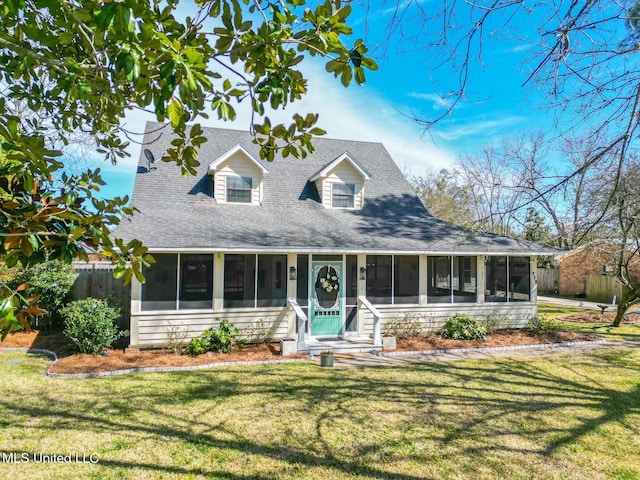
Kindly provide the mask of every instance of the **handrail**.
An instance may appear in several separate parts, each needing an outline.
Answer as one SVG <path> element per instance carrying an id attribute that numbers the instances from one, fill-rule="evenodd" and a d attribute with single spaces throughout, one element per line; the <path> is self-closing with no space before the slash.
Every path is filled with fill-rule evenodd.
<path id="1" fill-rule="evenodd" d="M 298 323 L 298 350 L 304 349 L 307 346 L 304 339 L 306 327 L 305 323 L 309 320 L 301 307 L 295 299 L 288 299 L 287 301 L 289 306 L 293 309 L 297 319 Z"/>
<path id="2" fill-rule="evenodd" d="M 381 329 L 380 322 L 381 314 L 377 308 L 373 305 L 370 302 L 365 296 L 359 296 L 358 299 L 359 302 L 372 313 L 373 317 L 373 341 L 374 345 L 379 345 L 382 343 L 381 336 Z"/>

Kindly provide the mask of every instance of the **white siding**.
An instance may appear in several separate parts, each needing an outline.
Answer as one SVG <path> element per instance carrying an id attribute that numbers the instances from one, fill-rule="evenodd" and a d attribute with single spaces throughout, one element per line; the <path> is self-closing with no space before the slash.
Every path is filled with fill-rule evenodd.
<path id="1" fill-rule="evenodd" d="M 350 165 L 348 161 L 344 161 L 339 164 L 323 179 L 317 182 L 318 191 L 321 192 L 322 203 L 328 208 L 332 208 L 332 187 L 333 183 L 355 184 L 355 188 L 354 209 L 362 209 L 364 200 L 364 180 L 361 174 Z"/>
<path id="2" fill-rule="evenodd" d="M 436 304 L 420 306 L 398 305 L 375 305 L 381 314 L 381 325 L 400 316 L 419 316 L 426 330 L 437 330 L 451 317 L 458 313 L 463 313 L 481 321 L 490 316 L 494 319 L 494 328 L 524 328 L 528 326 L 529 319 L 537 313 L 537 305 L 529 302 L 514 302 L 512 303 L 460 304 Z M 359 310 L 360 334 L 373 335 L 373 319 L 371 314 L 365 307 Z"/>
<path id="3" fill-rule="evenodd" d="M 226 203 L 226 176 L 234 176 L 253 177 L 252 204 L 260 204 L 262 201 L 263 175 L 261 169 L 256 166 L 254 162 L 241 152 L 237 152 L 218 167 L 215 173 L 214 186 L 215 186 L 214 195 L 217 201 L 221 203 Z"/>
<path id="4" fill-rule="evenodd" d="M 245 309 L 197 312 L 193 311 L 157 312 L 142 312 L 132 315 L 132 325 L 137 324 L 137 344 L 131 346 L 146 347 L 159 347 L 166 346 L 168 342 L 168 334 L 172 331 L 177 331 L 184 337 L 187 343 L 191 338 L 199 336 L 206 329 L 214 328 L 219 325 L 221 319 L 226 319 L 239 329 L 241 337 L 261 319 L 269 328 L 270 337 L 274 342 L 289 335 L 289 322 L 294 323 L 293 312 L 286 307 L 281 308 Z"/>

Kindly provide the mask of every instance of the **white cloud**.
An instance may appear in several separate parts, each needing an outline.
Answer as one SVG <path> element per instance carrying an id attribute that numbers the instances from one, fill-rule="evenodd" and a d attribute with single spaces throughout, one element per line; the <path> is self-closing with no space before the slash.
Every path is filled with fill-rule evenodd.
<path id="1" fill-rule="evenodd" d="M 432 102 L 432 108 L 435 110 L 445 110 L 451 107 L 451 103 L 440 95 L 436 93 L 423 93 L 411 92 L 407 94 L 408 97 L 426 101 Z"/>
<path id="2" fill-rule="evenodd" d="M 435 137 L 440 138 L 446 141 L 454 141 L 470 137 L 480 137 L 487 138 L 494 135 L 499 134 L 505 129 L 527 120 L 523 117 L 515 116 L 505 116 L 495 120 L 483 120 L 473 121 L 469 123 L 448 128 L 437 129 L 434 133 Z"/>

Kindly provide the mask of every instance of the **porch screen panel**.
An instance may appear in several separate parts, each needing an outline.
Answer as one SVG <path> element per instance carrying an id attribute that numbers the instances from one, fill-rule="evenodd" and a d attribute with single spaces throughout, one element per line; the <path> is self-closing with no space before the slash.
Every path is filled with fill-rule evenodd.
<path id="1" fill-rule="evenodd" d="M 255 295 L 255 270 L 256 256 L 253 254 L 227 254 L 224 259 L 224 281 L 223 304 L 224 308 L 231 308 L 254 307 Z"/>
<path id="2" fill-rule="evenodd" d="M 509 302 L 530 301 L 530 261 L 529 257 L 509 257 Z"/>
<path id="3" fill-rule="evenodd" d="M 158 310 L 176 310 L 177 306 L 177 278 L 178 258 L 178 254 L 153 254 L 156 263 L 148 267 L 143 267 L 143 274 L 147 281 L 142 285 L 141 298 L 141 310 L 145 311 Z"/>
<path id="4" fill-rule="evenodd" d="M 345 286 L 345 300 L 347 306 L 353 306 L 357 305 L 358 278 L 357 263 L 357 255 L 346 255 L 346 262 L 345 271 L 346 275 Z"/>
<path id="5" fill-rule="evenodd" d="M 286 305 L 287 273 L 287 255 L 258 255 L 257 302 L 257 307 L 276 307 Z"/>
<path id="6" fill-rule="evenodd" d="M 392 304 L 392 259 L 391 255 L 367 255 L 366 278 L 366 297 L 374 304 Z"/>
<path id="7" fill-rule="evenodd" d="M 298 303 L 307 317 L 309 317 L 309 263 L 308 265 L 309 255 L 299 255 L 297 257 L 297 264 L 296 268 L 297 272 L 296 287 L 296 298 Z M 296 333 L 298 333 L 298 323 L 296 320 L 295 325 Z M 306 322 L 306 331 L 308 334 L 309 322 Z"/>
<path id="8" fill-rule="evenodd" d="M 437 257 L 427 257 L 428 282 L 427 303 L 451 303 L 451 258 L 447 256 L 439 256 Z"/>
<path id="9" fill-rule="evenodd" d="M 503 256 L 492 256 L 485 259 L 485 302 L 507 302 L 507 257 Z"/>
<path id="10" fill-rule="evenodd" d="M 309 277 L 308 268 L 309 255 L 297 255 L 297 264 L 296 268 L 297 272 L 296 287 L 296 297 L 297 301 L 300 306 L 308 306 L 309 298 Z"/>
<path id="11" fill-rule="evenodd" d="M 209 254 L 182 254 L 181 259 L 180 292 L 179 303 L 179 309 L 213 309 L 213 255 Z"/>
<path id="12" fill-rule="evenodd" d="M 452 284 L 454 299 L 454 303 L 475 303 L 477 300 L 477 257 L 472 257 L 453 257 L 453 275 Z"/>
<path id="13" fill-rule="evenodd" d="M 394 256 L 394 304 L 419 304 L 419 256 Z"/>

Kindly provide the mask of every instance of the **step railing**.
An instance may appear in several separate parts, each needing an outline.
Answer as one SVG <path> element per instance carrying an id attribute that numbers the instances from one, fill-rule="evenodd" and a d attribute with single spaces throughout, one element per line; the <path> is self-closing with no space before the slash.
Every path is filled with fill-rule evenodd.
<path id="1" fill-rule="evenodd" d="M 364 296 L 358 296 L 358 308 L 365 308 L 370 311 L 373 317 L 373 345 L 381 345 L 382 342 L 381 337 L 381 323 L 380 325 L 381 314 L 377 308 L 370 303 L 368 299 Z"/>
<path id="2" fill-rule="evenodd" d="M 298 329 L 298 351 L 302 350 L 306 347 L 305 338 L 306 324 L 308 320 L 306 315 L 300 306 L 295 299 L 288 299 L 288 304 L 293 310 L 296 316 L 297 325 Z"/>

